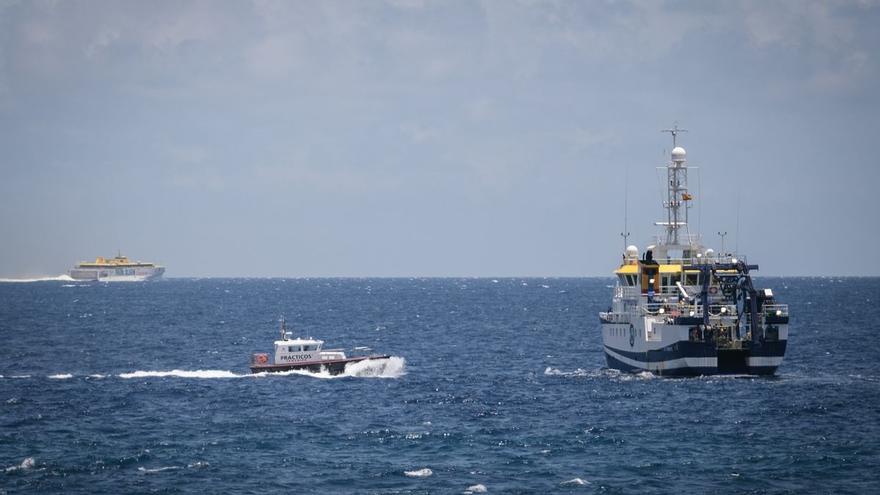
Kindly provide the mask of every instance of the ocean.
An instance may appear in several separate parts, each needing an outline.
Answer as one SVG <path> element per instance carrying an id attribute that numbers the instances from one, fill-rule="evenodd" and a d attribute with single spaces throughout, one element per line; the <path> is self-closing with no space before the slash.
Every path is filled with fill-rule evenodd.
<path id="1" fill-rule="evenodd" d="M 792 311 L 787 357 L 774 378 L 714 377 L 671 379 L 606 370 L 597 315 L 610 305 L 612 278 L 390 279 L 171 279 L 148 283 L 85 283 L 62 281 L 0 284 L 0 493 L 620 493 L 880 493 L 880 321 L 871 309 L 880 299 L 880 278 L 758 278 L 757 287 L 769 287 Z M 270 351 L 282 313 L 295 334 L 322 338 L 328 347 L 367 346 L 396 357 L 382 366 L 364 366 L 338 377 L 321 374 L 250 375 L 249 354 Z"/>

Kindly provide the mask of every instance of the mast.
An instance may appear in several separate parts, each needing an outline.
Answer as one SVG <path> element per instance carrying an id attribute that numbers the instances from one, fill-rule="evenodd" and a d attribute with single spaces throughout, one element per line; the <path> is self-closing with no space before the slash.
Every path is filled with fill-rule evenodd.
<path id="1" fill-rule="evenodd" d="M 628 230 L 628 167 L 625 173 L 625 186 L 624 209 L 624 230 L 619 234 L 623 238 L 624 244 L 624 253 L 626 250 L 628 237 L 630 236 L 630 232 Z"/>
<path id="2" fill-rule="evenodd" d="M 680 128 L 675 124 L 672 129 L 665 129 L 660 132 L 670 132 L 673 142 L 673 149 L 671 153 L 671 162 L 666 166 L 667 180 L 667 197 L 662 206 L 667 210 L 667 217 L 665 222 L 656 222 L 656 225 L 665 226 L 666 233 L 664 244 L 672 246 L 679 246 L 683 244 L 679 234 L 681 229 L 685 229 L 685 244 L 690 245 L 691 241 L 687 233 L 688 212 L 689 202 L 693 197 L 688 192 L 687 180 L 688 168 L 686 162 L 686 151 L 682 148 L 677 146 L 677 135 L 688 130 Z"/>

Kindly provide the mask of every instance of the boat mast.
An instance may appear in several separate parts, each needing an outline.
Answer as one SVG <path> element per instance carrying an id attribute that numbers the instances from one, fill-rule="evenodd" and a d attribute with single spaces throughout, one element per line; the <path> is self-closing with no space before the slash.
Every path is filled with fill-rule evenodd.
<path id="1" fill-rule="evenodd" d="M 667 217 L 666 222 L 657 222 L 658 225 L 666 225 L 666 235 L 665 244 L 672 246 L 680 245 L 679 231 L 681 227 L 687 227 L 687 216 L 688 202 L 693 198 L 687 191 L 687 175 L 686 154 L 684 149 L 677 146 L 677 135 L 688 130 L 680 128 L 675 124 L 672 129 L 665 129 L 660 132 L 670 132 L 673 141 L 672 160 L 666 167 L 667 175 L 667 199 L 663 202 L 663 206 L 667 211 Z"/>
<path id="2" fill-rule="evenodd" d="M 619 234 L 623 239 L 624 243 L 623 247 L 625 253 L 627 246 L 627 242 L 628 238 L 631 234 L 628 230 L 628 166 L 625 173 L 625 186 L 624 209 L 624 230 Z"/>

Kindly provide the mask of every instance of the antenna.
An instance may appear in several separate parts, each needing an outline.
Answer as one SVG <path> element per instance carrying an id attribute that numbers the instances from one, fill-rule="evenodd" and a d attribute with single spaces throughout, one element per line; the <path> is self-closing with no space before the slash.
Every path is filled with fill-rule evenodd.
<path id="1" fill-rule="evenodd" d="M 725 236 L 729 233 L 726 231 L 722 232 L 720 231 L 716 233 L 721 237 L 721 253 L 719 253 L 723 256 L 725 255 L 724 246 L 724 242 Z"/>
<path id="2" fill-rule="evenodd" d="M 628 165 L 625 170 L 625 182 L 624 221 L 624 231 L 619 234 L 623 238 L 624 244 L 624 252 L 626 251 L 627 245 L 627 240 L 631 233 L 628 230 Z"/>
<path id="3" fill-rule="evenodd" d="M 676 122 L 672 129 L 665 129 L 660 132 L 669 132 L 673 139 L 673 149 L 671 153 L 671 161 L 667 166 L 662 168 L 666 172 L 666 199 L 661 201 L 667 217 L 665 222 L 656 222 L 655 225 L 665 226 L 666 232 L 665 244 L 672 246 L 680 246 L 680 241 L 679 231 L 684 227 L 687 245 L 692 245 L 692 239 L 688 225 L 688 210 L 693 196 L 688 193 L 687 179 L 688 169 L 686 162 L 686 153 L 684 149 L 677 147 L 677 135 L 681 132 L 687 132 L 687 129 L 680 129 Z"/>
<path id="4" fill-rule="evenodd" d="M 282 314 L 280 318 L 280 326 L 281 340 L 286 340 L 286 327 L 284 315 Z"/>
<path id="5" fill-rule="evenodd" d="M 672 135 L 673 143 L 673 148 L 677 147 L 677 137 L 678 133 L 685 132 L 689 131 L 686 129 L 679 129 L 677 123 L 678 122 L 674 122 L 673 128 L 661 130 L 661 132 L 668 132 Z"/>
<path id="6" fill-rule="evenodd" d="M 740 218 L 740 191 L 741 190 L 737 189 L 737 194 L 736 217 L 736 231 L 735 235 L 736 237 L 734 254 L 739 254 L 738 242 L 739 244 L 739 238 L 740 230 L 739 232 Z"/>
<path id="7" fill-rule="evenodd" d="M 702 206 L 703 202 L 702 200 L 701 179 L 701 175 L 700 168 L 696 166 L 697 176 L 697 190 L 698 188 L 697 194 L 700 199 L 698 203 L 698 212 L 697 210 L 698 218 L 698 236 L 699 242 L 701 245 L 702 241 L 701 220 L 702 214 Z"/>

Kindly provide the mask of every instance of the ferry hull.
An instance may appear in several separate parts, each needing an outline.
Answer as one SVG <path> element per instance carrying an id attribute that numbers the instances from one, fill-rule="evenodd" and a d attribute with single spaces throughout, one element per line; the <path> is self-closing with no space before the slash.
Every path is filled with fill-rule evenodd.
<path id="1" fill-rule="evenodd" d="M 73 279 L 79 281 L 127 282 L 137 282 L 153 280 L 161 278 L 165 271 L 165 267 L 156 267 L 154 268 L 108 268 L 104 269 L 80 268 L 74 268 L 69 271 L 69 276 Z"/>
<path id="2" fill-rule="evenodd" d="M 314 373 L 325 371 L 332 375 L 338 375 L 343 373 L 347 364 L 365 361 L 390 359 L 390 355 L 378 355 L 374 356 L 360 356 L 334 360 L 329 360 L 295 363 L 273 364 L 255 364 L 250 366 L 251 373 L 282 372 L 294 370 L 303 370 Z"/>

